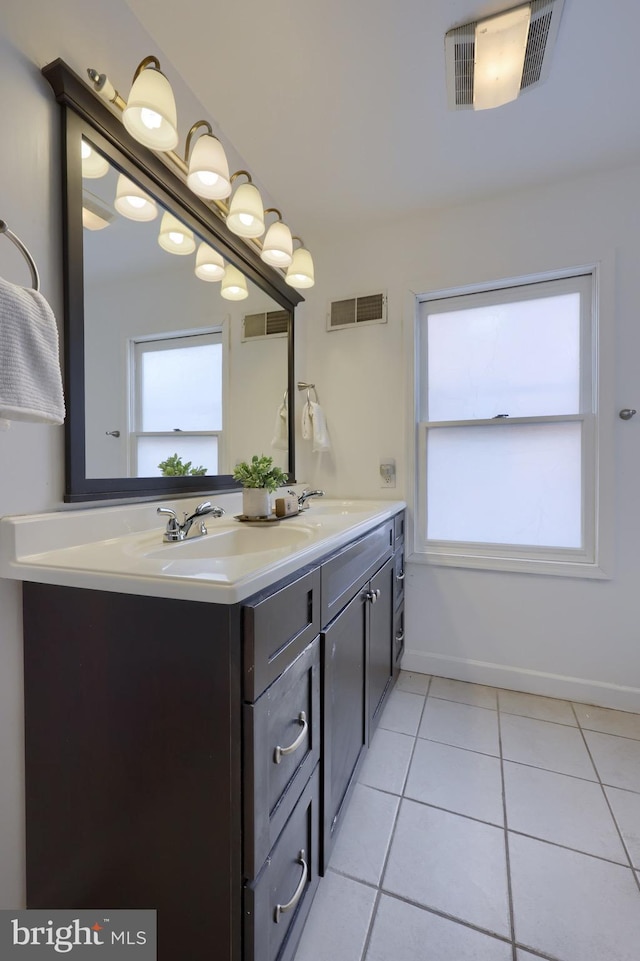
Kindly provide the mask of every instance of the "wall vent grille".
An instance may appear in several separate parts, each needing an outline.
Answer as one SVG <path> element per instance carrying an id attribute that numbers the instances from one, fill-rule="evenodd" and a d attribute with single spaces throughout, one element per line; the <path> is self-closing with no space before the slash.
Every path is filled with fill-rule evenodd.
<path id="1" fill-rule="evenodd" d="M 549 72 L 551 56 L 557 34 L 560 17 L 564 0 L 530 0 L 531 15 L 520 93 L 530 89 L 544 80 Z M 475 30 L 477 21 L 449 30 L 445 36 L 445 51 L 448 107 L 455 110 L 473 108 L 474 59 L 475 49 Z"/>
<path id="2" fill-rule="evenodd" d="M 359 296 L 331 302 L 329 306 L 329 312 L 327 316 L 327 330 L 334 330 L 370 324 L 381 324 L 387 322 L 387 300 L 386 293 L 381 293 Z"/>
<path id="3" fill-rule="evenodd" d="M 288 332 L 290 319 L 290 314 L 286 309 L 245 315 L 243 319 L 243 330 L 242 337 L 243 341 L 274 336 L 286 336 Z"/>

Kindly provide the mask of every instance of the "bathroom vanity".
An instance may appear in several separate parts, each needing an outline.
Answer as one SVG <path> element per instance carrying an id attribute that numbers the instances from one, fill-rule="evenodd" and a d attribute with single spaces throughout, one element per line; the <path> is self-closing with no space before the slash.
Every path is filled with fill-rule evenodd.
<path id="1" fill-rule="evenodd" d="M 292 524 L 315 531 L 299 550 L 285 551 L 266 577 L 256 558 L 255 576 L 224 596 L 211 584 L 205 593 L 207 562 L 190 559 L 190 574 L 147 576 L 116 579 L 115 562 L 95 560 L 95 585 L 85 567 L 77 587 L 68 559 L 56 568 L 55 555 L 73 556 L 74 546 L 33 553 L 2 566 L 24 582 L 27 858 L 28 907 L 157 908 L 159 961 L 291 961 L 320 876 L 325 872 L 361 764 L 398 670 L 403 648 L 404 504 L 379 502 L 375 508 L 335 521 L 328 503 L 322 513 Z M 103 541 L 106 554 L 121 540 L 130 557 L 135 534 Z M 156 549 L 167 558 L 179 557 L 180 545 L 160 545 Z M 115 581 L 103 570 L 113 562 Z M 213 538 L 235 530 L 227 524 Z M 165 576 L 165 593 L 154 583 Z"/>

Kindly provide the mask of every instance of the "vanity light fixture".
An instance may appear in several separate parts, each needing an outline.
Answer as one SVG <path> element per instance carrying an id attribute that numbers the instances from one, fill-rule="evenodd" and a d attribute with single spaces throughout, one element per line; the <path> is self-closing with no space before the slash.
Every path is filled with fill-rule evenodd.
<path id="1" fill-rule="evenodd" d="M 118 175 L 114 205 L 116 209 L 122 216 L 135 221 L 150 221 L 156 218 L 158 213 L 156 202 L 137 185 L 123 174 Z"/>
<path id="2" fill-rule="evenodd" d="M 520 91 L 531 14 L 530 4 L 519 7 L 476 23 L 475 37 L 473 104 L 474 111 L 495 108 L 516 99 Z"/>
<path id="3" fill-rule="evenodd" d="M 181 255 L 187 255 L 192 253 L 195 249 L 195 240 L 192 231 L 187 227 L 170 212 L 166 211 L 163 215 L 158 240 L 159 245 L 165 250 L 171 253 Z"/>
<path id="4" fill-rule="evenodd" d="M 131 135 L 142 144 L 154 150 L 163 151 L 173 150 L 178 145 L 177 116 L 176 105 L 171 85 L 160 69 L 160 63 L 155 56 L 147 56 L 139 65 L 135 72 L 128 102 L 123 111 L 122 117 L 124 125 Z"/>
<path id="5" fill-rule="evenodd" d="M 224 149 L 221 143 L 213 134 L 212 127 L 207 121 L 202 120 L 195 123 L 189 131 L 186 141 L 185 160 L 188 164 L 187 184 L 195 194 L 206 199 L 221 200 L 226 199 L 231 193 L 231 184 L 228 163 Z M 202 126 L 206 127 L 209 132 L 200 136 L 196 141 L 190 156 L 190 147 L 193 136 L 197 129 Z"/>
<path id="6" fill-rule="evenodd" d="M 89 179 L 97 179 L 105 176 L 109 169 L 108 161 L 92 147 L 87 141 L 83 139 L 81 145 L 82 177 Z"/>
<path id="7" fill-rule="evenodd" d="M 242 300 L 248 297 L 248 291 L 245 278 L 241 272 L 233 265 L 227 263 L 222 281 L 221 288 L 221 296 L 226 299 L 236 301 Z"/>
<path id="8" fill-rule="evenodd" d="M 205 242 L 201 242 L 198 248 L 196 259 L 195 273 L 197 277 L 204 281 L 211 282 L 216 282 L 221 280 L 225 272 L 225 268 L 224 261 L 221 255 Z"/>
<path id="9" fill-rule="evenodd" d="M 261 259 L 268 264 L 275 267 L 286 268 L 291 264 L 293 256 L 293 247 L 291 231 L 287 225 L 283 223 L 280 211 L 275 208 L 266 208 L 265 215 L 272 212 L 277 214 L 278 218 L 268 229 L 262 245 Z"/>
<path id="10" fill-rule="evenodd" d="M 261 236 L 265 231 L 263 202 L 259 190 L 255 186 L 249 173 L 243 169 L 231 175 L 231 181 L 242 175 L 248 177 L 248 182 L 240 185 L 236 190 L 232 198 L 226 220 L 228 228 L 235 234 L 244 238 L 256 238 Z"/>
<path id="11" fill-rule="evenodd" d="M 315 282 L 313 261 L 310 253 L 304 246 L 301 238 L 296 236 L 292 239 L 299 241 L 302 246 L 294 250 L 291 264 L 287 270 L 285 277 L 286 283 L 293 287 L 303 289 L 313 287 Z"/>

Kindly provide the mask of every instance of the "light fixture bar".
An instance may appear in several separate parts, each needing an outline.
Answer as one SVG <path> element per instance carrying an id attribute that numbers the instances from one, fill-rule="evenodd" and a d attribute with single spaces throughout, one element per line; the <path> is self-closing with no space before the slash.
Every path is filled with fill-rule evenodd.
<path id="1" fill-rule="evenodd" d="M 530 4 L 520 7 L 478 22 L 475 29 L 473 104 L 474 110 L 481 110 L 495 108 L 516 99 L 520 90 L 531 12 Z"/>

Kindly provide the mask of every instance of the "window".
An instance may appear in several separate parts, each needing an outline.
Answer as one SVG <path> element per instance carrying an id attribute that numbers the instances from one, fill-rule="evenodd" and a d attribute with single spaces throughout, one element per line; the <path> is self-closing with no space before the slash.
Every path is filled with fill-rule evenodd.
<path id="1" fill-rule="evenodd" d="M 223 360 L 222 334 L 218 332 L 140 340 L 132 344 L 134 390 L 133 430 L 131 434 L 134 476 L 145 477 L 160 475 L 159 463 L 177 453 L 183 462 L 192 461 L 192 468 L 205 467 L 207 474 L 219 474 L 223 421 Z"/>
<path id="2" fill-rule="evenodd" d="M 417 487 L 415 559 L 447 564 L 604 577 L 597 565 L 597 516 L 596 351 L 593 271 L 581 275 L 459 295 L 420 298 L 417 331 L 418 380 Z"/>

